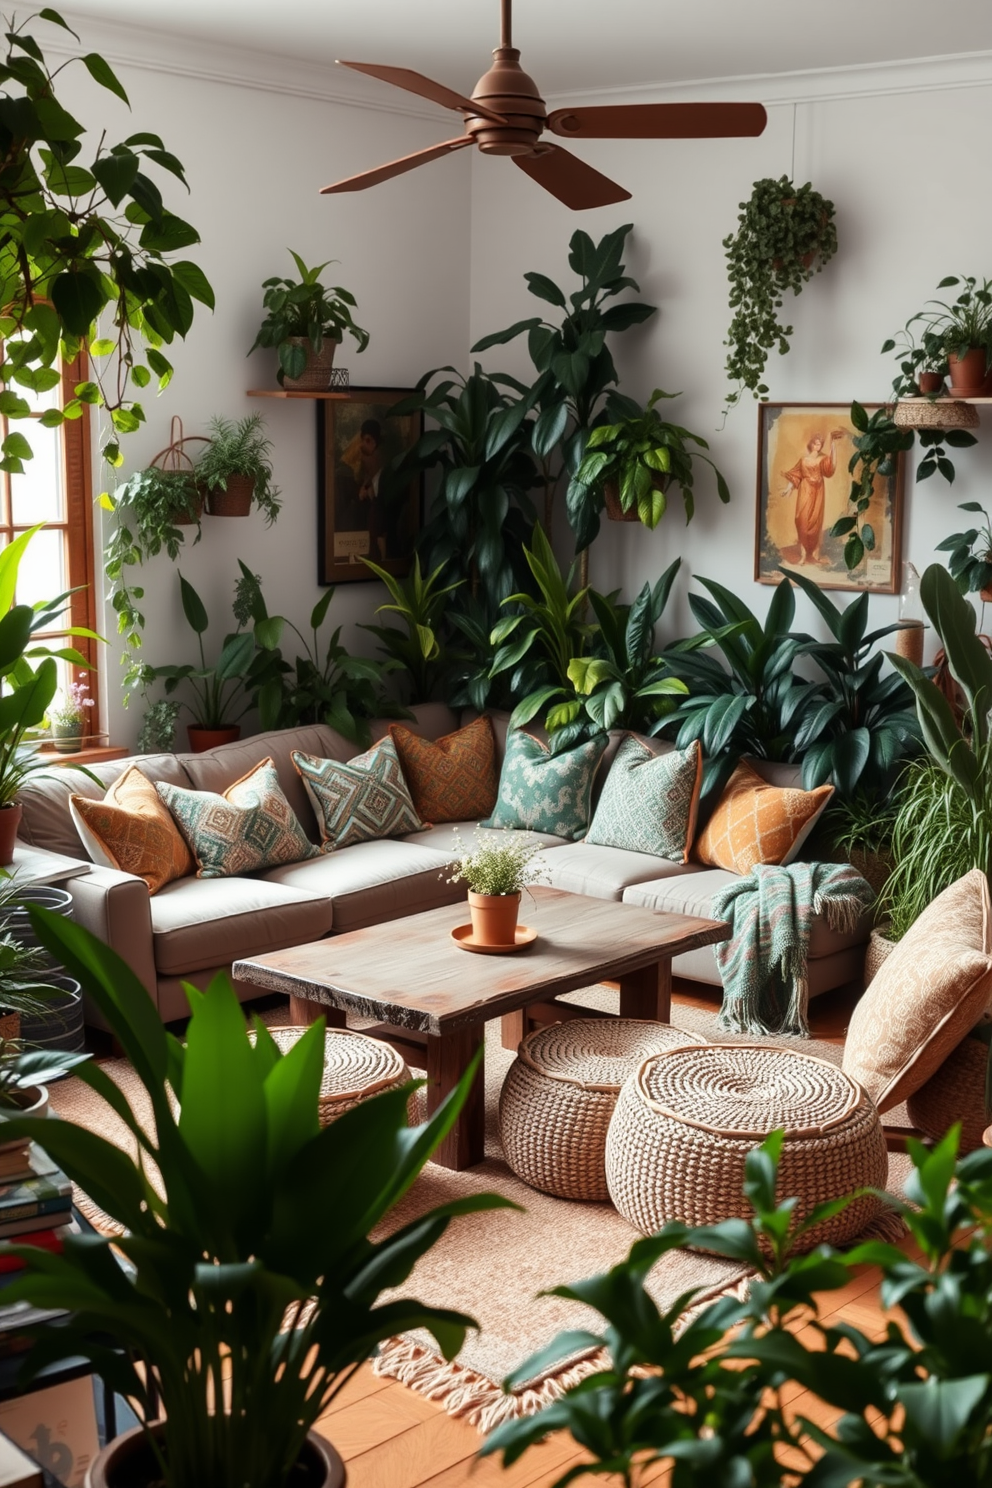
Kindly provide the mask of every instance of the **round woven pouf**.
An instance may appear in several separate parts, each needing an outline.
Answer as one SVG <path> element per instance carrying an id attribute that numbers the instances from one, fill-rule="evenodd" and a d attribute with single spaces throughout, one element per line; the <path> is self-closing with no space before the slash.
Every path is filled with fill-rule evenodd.
<path id="1" fill-rule="evenodd" d="M 328 1125 L 344 1113 L 372 1096 L 405 1084 L 412 1078 L 403 1058 L 388 1044 L 357 1032 L 345 1029 L 328 1029 L 325 1033 L 324 1065 L 319 1098 L 319 1119 L 322 1126 Z M 287 1053 L 308 1030 L 300 1027 L 274 1027 L 268 1030 L 282 1053 Z"/>
<path id="2" fill-rule="evenodd" d="M 907 1099 L 907 1111 L 913 1126 L 933 1140 L 940 1140 L 954 1123 L 961 1123 L 959 1153 L 963 1155 L 981 1147 L 989 1118 L 986 1107 L 986 1074 L 990 1049 L 982 1039 L 970 1036 L 963 1040 L 925 1084 Z"/>
<path id="3" fill-rule="evenodd" d="M 834 1065 L 784 1047 L 744 1044 L 696 1045 L 648 1057 L 621 1090 L 607 1139 L 606 1170 L 610 1196 L 621 1215 L 642 1232 L 651 1234 L 670 1221 L 707 1226 L 733 1217 L 750 1218 L 752 1211 L 742 1192 L 746 1155 L 776 1128 L 786 1132 L 779 1168 L 779 1197 L 797 1197 L 796 1218 L 804 1217 L 815 1205 L 864 1187 L 885 1188 L 888 1170 L 886 1144 L 877 1110 L 859 1085 Z M 802 1250 L 822 1243 L 843 1244 L 860 1234 L 881 1209 L 881 1200 L 866 1195 L 803 1237 Z"/>
<path id="4" fill-rule="evenodd" d="M 532 1187 L 555 1196 L 574 1200 L 605 1201 L 609 1198 L 605 1168 L 605 1148 L 608 1129 L 621 1086 L 648 1056 L 699 1040 L 658 1022 L 612 1018 L 570 1020 L 539 1029 L 525 1037 L 502 1086 L 499 1104 L 499 1130 L 505 1157 L 513 1172 Z"/>

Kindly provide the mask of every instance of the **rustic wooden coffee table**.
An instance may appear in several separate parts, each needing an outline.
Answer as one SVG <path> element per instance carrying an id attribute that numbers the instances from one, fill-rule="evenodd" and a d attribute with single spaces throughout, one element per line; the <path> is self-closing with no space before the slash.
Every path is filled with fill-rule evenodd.
<path id="1" fill-rule="evenodd" d="M 537 942 L 519 952 L 497 956 L 471 954 L 453 943 L 449 931 L 468 920 L 467 904 L 461 903 L 235 963 L 231 973 L 241 982 L 290 995 L 293 1022 L 309 1022 L 324 1014 L 332 1026 L 344 1026 L 346 1012 L 382 1020 L 371 1032 L 392 1042 L 409 1062 L 428 1070 L 427 1109 L 432 1112 L 458 1081 L 483 1041 L 486 1020 L 502 1017 L 504 1044 L 514 1048 L 526 1031 L 537 1023 L 598 1014 L 554 999 L 605 979 L 619 981 L 619 1016 L 669 1021 L 671 1000 L 671 961 L 675 955 L 729 938 L 730 927 L 723 922 L 671 914 L 537 886 L 524 897 L 520 920 L 538 930 Z M 459 1120 L 433 1158 L 449 1168 L 462 1169 L 482 1160 L 484 1141 L 484 1084 L 481 1070 Z"/>

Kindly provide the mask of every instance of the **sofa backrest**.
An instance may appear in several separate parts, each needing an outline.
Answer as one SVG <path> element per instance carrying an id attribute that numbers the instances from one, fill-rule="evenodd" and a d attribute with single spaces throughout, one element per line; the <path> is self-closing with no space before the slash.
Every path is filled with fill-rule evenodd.
<path id="1" fill-rule="evenodd" d="M 76 794 L 92 799 L 101 799 L 110 785 L 131 766 L 137 764 L 149 779 L 191 788 L 192 782 L 176 755 L 164 753 L 129 757 L 115 761 L 86 767 L 96 779 L 69 765 L 60 765 L 29 778 L 17 795 L 24 811 L 17 836 L 27 844 L 73 857 L 87 859 L 88 855 L 72 821 L 69 806 L 70 796 Z"/>
<path id="2" fill-rule="evenodd" d="M 460 725 L 459 715 L 445 704 L 431 703 L 413 705 L 409 711 L 415 716 L 410 719 L 381 719 L 371 720 L 372 741 L 377 741 L 387 734 L 391 724 L 398 722 L 414 733 L 431 740 L 436 740 L 457 730 Z"/>

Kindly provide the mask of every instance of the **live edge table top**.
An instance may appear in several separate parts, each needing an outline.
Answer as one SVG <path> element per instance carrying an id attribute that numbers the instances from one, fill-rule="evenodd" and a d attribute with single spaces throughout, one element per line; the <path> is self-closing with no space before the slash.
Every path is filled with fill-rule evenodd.
<path id="1" fill-rule="evenodd" d="M 469 953 L 451 941 L 450 931 L 469 919 L 465 902 L 233 963 L 233 976 L 244 982 L 430 1035 L 443 1036 L 543 1000 L 590 985 L 604 978 L 620 979 L 690 950 L 729 938 L 730 927 L 723 922 L 651 910 L 537 886 L 523 896 L 520 920 L 538 931 L 537 941 L 516 953 L 494 956 Z"/>

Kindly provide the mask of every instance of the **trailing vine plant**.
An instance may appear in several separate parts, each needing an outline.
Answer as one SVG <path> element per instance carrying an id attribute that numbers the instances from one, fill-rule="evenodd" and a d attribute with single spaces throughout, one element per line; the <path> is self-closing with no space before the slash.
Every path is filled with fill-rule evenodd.
<path id="1" fill-rule="evenodd" d="M 833 204 L 813 189 L 809 182 L 799 188 L 784 175 L 778 181 L 767 177 L 755 183 L 749 201 L 741 202 L 737 231 L 724 239 L 731 292 L 729 301 L 733 316 L 725 344 L 730 348 L 726 365 L 727 376 L 735 386 L 726 397 L 727 411 L 738 403 L 745 389 L 763 400 L 769 392 L 763 376 L 769 353 L 775 348 L 781 356 L 788 352 L 793 326 L 782 324 L 779 317 L 786 291 L 799 295 L 804 284 L 828 262 L 838 248 Z"/>
<path id="2" fill-rule="evenodd" d="M 854 449 L 848 468 L 852 477 L 848 513 L 838 519 L 830 530 L 831 537 L 845 537 L 844 562 L 849 572 L 854 571 L 876 546 L 876 533 L 866 517 L 872 500 L 876 478 L 886 479 L 895 474 L 899 453 L 912 447 L 914 440 L 913 430 L 896 426 L 888 407 L 877 408 L 870 416 L 856 400 L 851 407 L 850 417 L 856 431 L 853 439 Z"/>

